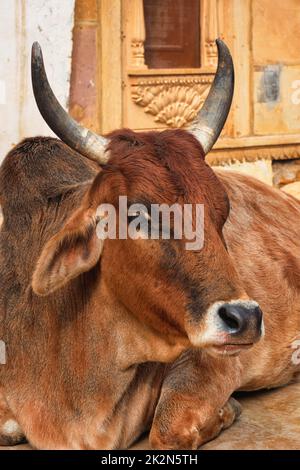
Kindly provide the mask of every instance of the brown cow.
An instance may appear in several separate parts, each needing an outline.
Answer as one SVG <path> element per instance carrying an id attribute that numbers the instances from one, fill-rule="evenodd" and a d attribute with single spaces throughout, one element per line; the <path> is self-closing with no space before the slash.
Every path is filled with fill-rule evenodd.
<path id="1" fill-rule="evenodd" d="M 43 116 L 58 135 L 80 153 L 75 152 L 58 140 L 40 137 L 23 141 L 8 154 L 0 170 L 0 195 L 4 218 L 0 236 L 0 283 L 1 309 L 0 338 L 7 345 L 7 364 L 0 366 L 0 434 L 2 444 L 18 443 L 24 436 L 37 448 L 109 449 L 127 447 L 149 428 L 153 448 L 196 448 L 230 425 L 239 413 L 239 404 L 230 396 L 237 389 L 251 390 L 282 385 L 293 379 L 300 369 L 293 357 L 295 340 L 300 333 L 300 287 L 299 234 L 300 202 L 249 177 L 229 172 L 214 172 L 203 160 L 223 127 L 230 105 L 233 86 L 232 62 L 225 45 L 219 41 L 219 66 L 212 89 L 191 132 L 175 130 L 161 132 L 137 133 L 127 130 L 116 131 L 105 139 L 85 130 L 68 118 L 53 96 L 45 75 L 40 50 L 35 45 L 33 59 L 33 80 L 35 95 Z M 127 196 L 129 201 L 150 203 L 203 203 L 205 207 L 204 246 L 201 250 L 186 251 L 183 240 L 106 239 L 103 243 L 96 235 L 97 207 L 103 202 L 117 206 L 119 194 Z M 258 303 L 264 312 L 265 334 L 262 339 L 262 316 Z M 99 160 L 103 169 L 91 162 L 86 158 Z"/>

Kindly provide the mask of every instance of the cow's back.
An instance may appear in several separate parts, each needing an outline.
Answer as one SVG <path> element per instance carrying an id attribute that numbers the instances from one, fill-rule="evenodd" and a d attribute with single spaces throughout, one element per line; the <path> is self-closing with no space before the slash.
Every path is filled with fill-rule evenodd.
<path id="1" fill-rule="evenodd" d="M 225 238 L 230 255 L 234 258 L 236 268 L 242 280 L 248 295 L 258 301 L 264 313 L 266 334 L 263 340 L 243 356 L 248 369 L 249 383 L 245 383 L 245 388 L 261 388 L 263 383 L 277 385 L 287 382 L 295 372 L 295 366 L 292 362 L 293 351 L 292 346 L 298 334 L 300 337 L 300 201 L 285 193 L 262 183 L 254 178 L 226 170 L 217 170 L 217 175 L 224 185 L 229 196 L 231 209 L 229 218 L 225 224 L 224 231 Z"/>
<path id="2" fill-rule="evenodd" d="M 35 348 L 30 342 L 35 342 L 33 330 L 45 330 L 45 307 L 38 307 L 44 300 L 32 295 L 31 282 L 32 274 L 41 251 L 45 244 L 62 226 L 65 221 L 79 204 L 86 190 L 85 183 L 93 179 L 95 171 L 86 159 L 77 154 L 57 139 L 39 137 L 25 140 L 16 146 L 6 157 L 0 168 L 0 196 L 4 219 L 0 231 L 0 338 L 11 345 L 15 342 L 23 346 L 16 351 L 22 353 L 22 348 L 27 348 L 33 354 L 37 353 L 37 342 Z M 0 368 L 0 373 L 5 373 L 15 366 L 17 371 L 17 358 L 10 358 L 9 367 Z M 51 304 L 49 300 L 45 305 Z"/>
<path id="3" fill-rule="evenodd" d="M 19 282 L 27 282 L 40 251 L 46 242 L 61 226 L 80 202 L 85 191 L 83 184 L 94 177 L 95 172 L 89 164 L 87 159 L 82 157 L 60 141 L 54 138 L 36 137 L 37 138 L 26 139 L 12 149 L 3 161 L 0 170 L 0 198 L 4 219 L 0 234 L 1 268 L 1 276 L 0 280 L 2 292 L 3 276 L 7 276 L 8 272 L 18 278 Z"/>

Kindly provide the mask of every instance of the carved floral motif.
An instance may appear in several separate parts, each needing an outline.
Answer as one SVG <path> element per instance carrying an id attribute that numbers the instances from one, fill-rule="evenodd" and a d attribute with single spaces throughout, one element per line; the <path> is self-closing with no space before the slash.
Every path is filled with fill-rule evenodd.
<path id="1" fill-rule="evenodd" d="M 207 65 L 210 66 L 217 66 L 217 59 L 218 55 L 217 48 L 215 40 L 211 41 L 207 41 L 205 44 L 206 53 L 207 59 Z"/>
<path id="2" fill-rule="evenodd" d="M 193 120 L 201 107 L 208 93 L 213 77 L 208 75 L 197 78 L 179 78 L 153 79 L 143 79 L 132 85 L 132 99 L 138 105 L 143 107 L 145 112 L 154 116 L 154 120 L 170 127 L 175 128 L 182 127 Z"/>
<path id="3" fill-rule="evenodd" d="M 216 45 L 215 40 L 219 35 L 218 26 L 219 20 L 218 15 L 217 0 L 205 0 L 203 5 L 205 9 L 206 13 L 205 41 L 205 61 L 207 66 L 211 66 L 213 67 L 217 66 L 217 49 Z"/>
<path id="4" fill-rule="evenodd" d="M 145 27 L 144 10 L 143 4 L 143 0 L 130 0 L 131 10 L 131 51 L 132 55 L 131 60 L 131 67 L 138 69 L 143 69 L 147 68 L 144 57 Z"/>

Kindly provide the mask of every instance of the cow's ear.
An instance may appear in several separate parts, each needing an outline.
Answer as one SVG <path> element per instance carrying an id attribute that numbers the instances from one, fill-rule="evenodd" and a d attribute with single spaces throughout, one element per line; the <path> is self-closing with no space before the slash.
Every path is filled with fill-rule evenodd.
<path id="1" fill-rule="evenodd" d="M 97 237 L 96 230 L 96 223 L 97 223 L 95 211 L 79 209 L 66 224 L 61 231 L 50 239 L 43 249 L 35 269 L 32 280 L 32 286 L 33 290 L 37 295 L 44 296 L 49 294 L 55 291 L 80 274 L 89 270 L 96 264 L 100 257 L 103 246 L 103 241 Z"/>

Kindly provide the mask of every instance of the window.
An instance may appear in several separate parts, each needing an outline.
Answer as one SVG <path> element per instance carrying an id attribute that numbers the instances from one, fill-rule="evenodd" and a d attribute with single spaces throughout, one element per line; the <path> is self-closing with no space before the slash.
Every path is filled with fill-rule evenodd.
<path id="1" fill-rule="evenodd" d="M 149 68 L 200 68 L 200 0 L 144 0 L 144 11 L 146 31 L 145 52 L 145 61 Z"/>

